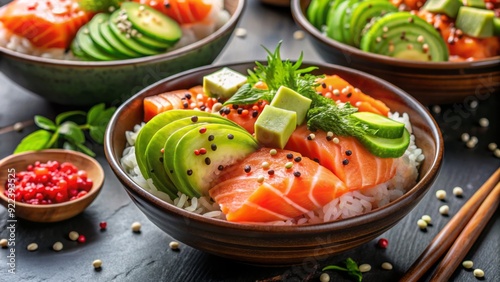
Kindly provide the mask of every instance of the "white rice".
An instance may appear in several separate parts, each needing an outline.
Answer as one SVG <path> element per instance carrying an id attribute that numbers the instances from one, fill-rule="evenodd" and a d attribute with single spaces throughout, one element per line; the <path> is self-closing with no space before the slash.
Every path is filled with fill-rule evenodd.
<path id="1" fill-rule="evenodd" d="M 179 41 L 171 48 L 167 51 L 172 51 L 188 45 L 200 40 L 213 33 L 221 27 L 229 20 L 230 16 L 229 12 L 224 9 L 223 0 L 214 0 L 213 8 L 208 16 L 203 21 L 192 24 L 185 24 L 181 25 L 181 29 L 183 35 Z M 27 39 L 17 35 L 5 28 L 2 22 L 0 22 L 0 46 L 4 47 L 11 50 L 25 54 L 54 59 L 71 60 L 79 60 L 79 58 L 75 57 L 70 50 L 66 50 L 62 48 L 40 48 L 34 45 Z"/>
<path id="2" fill-rule="evenodd" d="M 416 183 L 418 176 L 418 168 L 424 159 L 421 149 L 415 145 L 415 137 L 412 132 L 409 116 L 405 113 L 401 115 L 398 113 L 390 114 L 390 118 L 405 123 L 406 127 L 411 135 L 410 140 L 410 144 L 404 155 L 396 160 L 397 164 L 396 175 L 389 181 L 368 189 L 349 192 L 333 200 L 323 207 L 315 211 L 311 211 L 300 217 L 293 220 L 280 221 L 269 223 L 275 225 L 293 225 L 311 223 L 319 223 L 348 218 L 362 214 L 383 206 L 402 196 L 406 191 Z M 220 210 L 219 206 L 213 200 L 206 196 L 190 199 L 185 195 L 179 192 L 178 198 L 171 200 L 167 194 L 157 189 L 153 184 L 151 179 L 145 180 L 138 167 L 135 155 L 134 145 L 138 132 L 144 124 L 134 126 L 133 131 L 126 132 L 126 136 L 128 144 L 123 153 L 121 161 L 122 166 L 125 170 L 136 183 L 159 198 L 186 210 L 200 214 L 207 217 L 225 219 L 224 215 Z"/>

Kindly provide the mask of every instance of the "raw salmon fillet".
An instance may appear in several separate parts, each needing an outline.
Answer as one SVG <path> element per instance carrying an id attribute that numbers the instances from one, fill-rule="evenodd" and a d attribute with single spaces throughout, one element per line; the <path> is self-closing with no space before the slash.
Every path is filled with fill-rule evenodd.
<path id="1" fill-rule="evenodd" d="M 393 178 L 396 172 L 396 166 L 393 158 L 382 158 L 372 155 L 355 137 L 350 137 L 336 136 L 339 142 L 337 143 L 332 140 L 327 139 L 327 133 L 323 131 L 312 132 L 307 129 L 306 125 L 302 125 L 295 130 L 285 147 L 286 149 L 298 152 L 305 156 L 317 161 L 323 166 L 330 170 L 341 180 L 345 183 L 349 190 L 358 190 L 372 187 L 385 182 Z M 314 138 L 310 138 L 311 134 L 314 134 Z"/>
<path id="2" fill-rule="evenodd" d="M 209 194 L 220 206 L 228 221 L 239 222 L 266 222 L 292 219 L 310 211 L 320 208 L 348 191 L 346 185 L 330 171 L 312 160 L 292 151 L 286 150 L 277 150 L 277 155 L 270 155 L 270 148 L 261 148 L 233 166 L 225 168 L 216 181 L 216 185 L 209 190 Z M 286 164 L 292 162 L 292 168 L 287 168 Z"/>

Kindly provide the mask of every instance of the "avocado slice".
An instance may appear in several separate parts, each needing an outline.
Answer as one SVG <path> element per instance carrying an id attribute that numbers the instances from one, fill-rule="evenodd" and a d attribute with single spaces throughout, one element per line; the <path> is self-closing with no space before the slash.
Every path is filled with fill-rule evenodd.
<path id="1" fill-rule="evenodd" d="M 390 2 L 385 0 L 368 0 L 357 3 L 353 6 L 349 21 L 350 35 L 352 42 L 355 47 L 359 47 L 365 26 L 373 19 L 381 17 L 388 13 L 393 12 L 397 12 L 397 8 Z"/>
<path id="2" fill-rule="evenodd" d="M 96 60 L 104 61 L 115 60 L 119 58 L 102 50 L 98 48 L 90 36 L 90 32 L 87 23 L 78 31 L 75 39 L 78 45 L 85 54 L 92 58 Z"/>
<path id="3" fill-rule="evenodd" d="M 318 29 L 321 30 L 323 25 L 327 24 L 326 23 L 327 16 L 329 11 L 329 7 L 333 1 L 327 0 L 312 0 L 306 12 L 307 17 L 310 22 Z"/>
<path id="4" fill-rule="evenodd" d="M 376 156 L 383 158 L 398 158 L 402 156 L 405 152 L 409 145 L 410 141 L 410 135 L 407 129 L 404 127 L 403 135 L 398 138 L 385 138 L 367 134 L 360 137 L 358 139 L 370 152 Z"/>
<path id="5" fill-rule="evenodd" d="M 387 14 L 374 23 L 368 30 L 361 40 L 360 48 L 364 51 L 370 52 L 402 59 L 424 61 L 447 61 L 449 56 L 449 52 L 445 41 L 432 25 L 417 16 L 407 12 L 396 12 Z"/>
<path id="6" fill-rule="evenodd" d="M 459 10 L 462 5 L 462 2 L 458 0 L 429 0 L 424 4 L 423 9 L 428 11 L 434 13 L 444 14 L 452 18 L 456 18 L 457 15 Z"/>
<path id="7" fill-rule="evenodd" d="M 375 131 L 374 135 L 378 137 L 387 138 L 399 138 L 403 135 L 405 124 L 391 119 L 382 115 L 369 112 L 356 112 L 350 115 L 350 116 L 355 119 L 359 122 L 366 125 L 369 128 Z"/>
<path id="8" fill-rule="evenodd" d="M 138 134 L 134 145 L 135 149 L 136 159 L 142 175 L 147 179 L 150 178 L 150 173 L 147 167 L 146 153 L 147 147 L 151 139 L 157 131 L 167 124 L 176 120 L 183 118 L 197 116 L 195 117 L 208 116 L 213 116 L 214 114 L 206 112 L 201 111 L 189 110 L 170 110 L 161 113 L 155 116 L 142 127 Z"/>
<path id="9" fill-rule="evenodd" d="M 150 140 L 146 148 L 146 168 L 149 173 L 149 177 L 153 180 L 153 184 L 160 190 L 166 192 L 173 199 L 177 197 L 177 189 L 174 184 L 168 176 L 164 169 L 164 154 L 161 149 L 165 150 L 165 143 L 169 136 L 178 129 L 190 125 L 194 125 L 210 123 L 215 123 L 235 125 L 232 121 L 214 114 L 213 116 L 208 116 L 204 117 L 202 116 L 194 118 L 190 117 L 181 118 L 168 123 L 156 132 Z"/>
<path id="10" fill-rule="evenodd" d="M 172 134 L 167 140 L 165 144 L 165 154 L 164 159 L 169 161 L 164 162 L 165 170 L 178 189 L 189 196 L 196 197 L 203 195 L 207 195 L 210 184 L 213 179 L 223 167 L 232 164 L 258 149 L 259 145 L 252 135 L 240 127 L 226 124 L 205 124 L 196 126 L 190 125 L 182 128 Z M 201 153 L 204 148 L 205 152 Z"/>
<path id="11" fill-rule="evenodd" d="M 494 26 L 495 12 L 491 10 L 482 9 L 471 7 L 464 6 L 459 9 L 456 21 L 456 27 L 462 30 L 466 34 L 473 37 L 480 38 L 484 38 L 493 36 L 495 28 Z"/>
<path id="12" fill-rule="evenodd" d="M 99 25 L 99 30 L 103 38 L 118 52 L 129 58 L 134 58 L 142 56 L 138 53 L 132 50 L 126 46 L 120 41 L 117 39 L 110 29 L 110 25 L 109 21 L 105 21 Z"/>
<path id="13" fill-rule="evenodd" d="M 117 51 L 105 40 L 100 32 L 99 27 L 102 23 L 109 20 L 109 14 L 99 13 L 92 18 L 88 24 L 89 34 L 91 38 L 96 45 L 107 53 L 115 55 L 116 57 L 120 57 L 125 58 L 125 56 Z"/>
<path id="14" fill-rule="evenodd" d="M 336 9 L 332 10 L 333 8 L 333 4 L 331 10 L 333 11 L 329 15 L 327 23 L 327 31 L 326 29 L 327 36 L 333 39 L 342 43 L 345 43 L 343 23 L 343 19 L 345 15 L 345 12 L 351 0 L 345 0 L 337 4 Z"/>

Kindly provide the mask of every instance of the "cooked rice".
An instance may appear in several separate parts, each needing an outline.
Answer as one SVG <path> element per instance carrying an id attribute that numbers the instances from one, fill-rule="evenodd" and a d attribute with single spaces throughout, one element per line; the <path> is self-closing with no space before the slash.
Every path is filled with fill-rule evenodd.
<path id="1" fill-rule="evenodd" d="M 223 9 L 223 0 L 216 0 L 209 15 L 202 22 L 191 24 L 185 24 L 181 25 L 181 28 L 183 36 L 175 45 L 167 51 L 172 51 L 188 45 L 200 40 L 213 33 L 222 26 L 229 20 L 230 16 L 229 12 Z M 0 22 L 0 46 L 4 47 L 11 50 L 25 54 L 54 59 L 71 60 L 79 60 L 79 58 L 75 57 L 70 50 L 66 50 L 62 48 L 40 48 L 34 45 L 27 39 L 13 33 L 5 28 L 2 22 Z"/>
<path id="2" fill-rule="evenodd" d="M 293 220 L 281 221 L 269 223 L 275 225 L 291 225 L 311 223 L 319 223 L 348 218 L 362 214 L 383 206 L 400 197 L 411 187 L 416 183 L 418 175 L 418 168 L 424 159 L 421 149 L 415 145 L 415 137 L 412 132 L 409 116 L 405 113 L 401 115 L 398 113 L 390 114 L 390 118 L 404 123 L 411 135 L 410 140 L 410 144 L 404 155 L 397 160 L 397 168 L 395 177 L 385 183 L 380 184 L 374 187 L 360 191 L 354 191 L 344 194 L 340 197 L 333 200 L 328 204 L 317 210 L 311 211 L 300 217 Z M 223 219 L 225 218 L 218 205 L 209 197 L 205 196 L 190 199 L 184 194 L 178 192 L 178 198 L 171 200 L 167 194 L 157 189 L 153 184 L 151 179 L 145 180 L 138 167 L 135 155 L 134 145 L 137 135 L 144 123 L 134 127 L 133 131 L 126 132 L 126 137 L 128 144 L 123 153 L 121 164 L 129 176 L 140 186 L 151 192 L 154 195 L 180 208 L 203 215 L 207 217 Z"/>

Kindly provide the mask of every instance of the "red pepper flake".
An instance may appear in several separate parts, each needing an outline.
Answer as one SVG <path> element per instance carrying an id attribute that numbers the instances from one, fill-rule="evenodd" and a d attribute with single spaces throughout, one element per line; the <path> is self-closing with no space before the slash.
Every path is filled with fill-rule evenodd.
<path id="1" fill-rule="evenodd" d="M 203 134 L 207 131 L 206 127 L 202 127 L 201 129 L 200 127 L 199 133 Z"/>
<path id="2" fill-rule="evenodd" d="M 377 243 L 377 245 L 379 248 L 386 249 L 388 246 L 388 240 L 384 238 L 380 238 Z"/>

